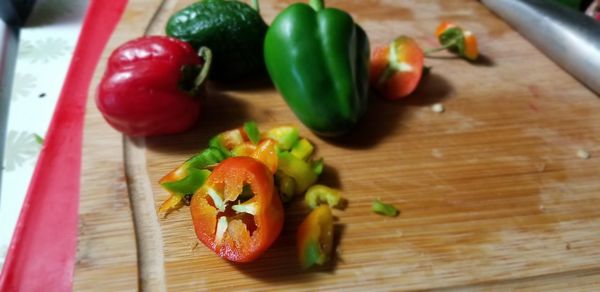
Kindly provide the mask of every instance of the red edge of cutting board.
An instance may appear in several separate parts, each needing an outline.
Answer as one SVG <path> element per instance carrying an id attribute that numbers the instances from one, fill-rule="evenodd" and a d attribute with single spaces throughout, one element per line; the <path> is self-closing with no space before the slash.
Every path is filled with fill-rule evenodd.
<path id="1" fill-rule="evenodd" d="M 128 0 L 114 0 L 110 1 L 92 0 L 87 10 L 74 54 L 38 161 L 29 186 L 0 278 L 0 291 L 71 291 L 72 287 L 77 241 L 83 125 L 89 85 L 97 63 L 109 38 L 120 19 Z"/>

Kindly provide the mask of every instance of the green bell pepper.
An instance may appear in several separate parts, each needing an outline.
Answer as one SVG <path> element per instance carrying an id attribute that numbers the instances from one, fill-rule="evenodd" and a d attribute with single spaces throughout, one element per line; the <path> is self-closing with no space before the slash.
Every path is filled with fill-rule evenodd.
<path id="1" fill-rule="evenodd" d="M 324 8 L 323 0 L 310 0 L 310 6 L 302 3 L 292 4 L 278 15 L 267 32 L 264 47 L 264 55 L 267 68 L 273 82 L 295 114 L 306 126 L 318 134 L 325 136 L 336 136 L 344 134 L 352 129 L 366 110 L 368 98 L 368 84 L 369 44 L 368 37 L 362 28 L 356 24 L 348 13 L 334 8 Z"/>

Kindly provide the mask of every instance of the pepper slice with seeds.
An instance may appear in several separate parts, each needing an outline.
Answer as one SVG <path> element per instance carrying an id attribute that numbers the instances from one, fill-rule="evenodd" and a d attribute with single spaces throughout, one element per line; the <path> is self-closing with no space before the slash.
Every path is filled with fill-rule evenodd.
<path id="1" fill-rule="evenodd" d="M 202 188 L 194 194 L 190 207 L 196 234 L 199 240 L 218 255 L 228 260 L 236 262 L 250 262 L 259 257 L 275 240 L 279 235 L 283 225 L 284 217 L 283 206 L 274 186 L 272 173 L 262 162 L 250 157 L 232 157 L 221 162 L 213 171 Z"/>

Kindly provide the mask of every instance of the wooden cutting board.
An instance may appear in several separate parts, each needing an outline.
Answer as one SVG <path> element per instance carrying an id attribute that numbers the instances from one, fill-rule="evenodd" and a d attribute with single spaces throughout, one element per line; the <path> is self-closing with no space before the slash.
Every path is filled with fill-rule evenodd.
<path id="1" fill-rule="evenodd" d="M 167 17 L 192 1 L 130 0 L 126 11 L 105 52 L 94 77 L 87 112 L 84 145 L 83 191 L 81 195 L 79 243 L 75 281 L 75 290 L 161 290 L 178 291 L 236 289 L 362 290 L 366 289 L 392 290 L 444 288 L 564 290 L 574 286 L 584 290 L 600 286 L 600 100 L 477 1 L 329 0 L 326 5 L 349 11 L 368 33 L 372 47 L 387 43 L 397 35 L 412 35 L 425 49 L 437 45 L 433 33 L 440 20 L 453 20 L 479 35 L 482 60 L 472 64 L 445 54 L 425 62 L 434 69 L 412 97 L 391 103 L 372 96 L 367 115 L 352 134 L 340 140 L 321 140 L 301 125 L 268 81 L 222 84 L 210 83 L 204 114 L 195 129 L 180 135 L 131 140 L 112 130 L 102 119 L 94 104 L 93 94 L 110 52 L 124 41 L 146 34 L 162 34 Z M 327 165 L 321 182 L 341 189 L 350 203 L 345 211 L 336 211 L 336 261 L 323 269 L 307 272 L 298 269 L 295 258 L 295 231 L 307 211 L 300 199 L 287 206 L 285 227 L 279 239 L 262 258 L 250 264 L 236 265 L 223 261 L 197 241 L 187 207 L 163 219 L 156 215 L 157 206 L 168 196 L 156 183 L 161 176 L 207 145 L 208 138 L 226 129 L 237 127 L 247 120 L 255 120 L 263 130 L 280 124 L 296 124 L 317 146 Z M 401 209 L 401 216 L 392 219 L 373 214 L 369 208 L 376 197 Z M 277 13 L 294 1 L 261 0 L 262 14 L 269 24 Z M 445 113 L 432 112 L 431 104 L 444 103 Z M 581 148 L 593 155 L 587 161 L 576 156 Z"/>

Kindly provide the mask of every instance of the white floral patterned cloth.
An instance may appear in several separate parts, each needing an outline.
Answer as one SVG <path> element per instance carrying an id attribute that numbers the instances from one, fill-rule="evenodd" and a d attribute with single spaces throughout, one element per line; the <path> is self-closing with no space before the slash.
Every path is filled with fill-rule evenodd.
<path id="1" fill-rule="evenodd" d="M 19 49 L 10 101 L 5 143 L 5 149 L 2 170 L 2 184 L 0 188 L 0 267 L 2 266 L 12 235 L 43 141 L 56 105 L 79 33 L 88 0 L 38 0 L 24 27 L 20 31 Z"/>

